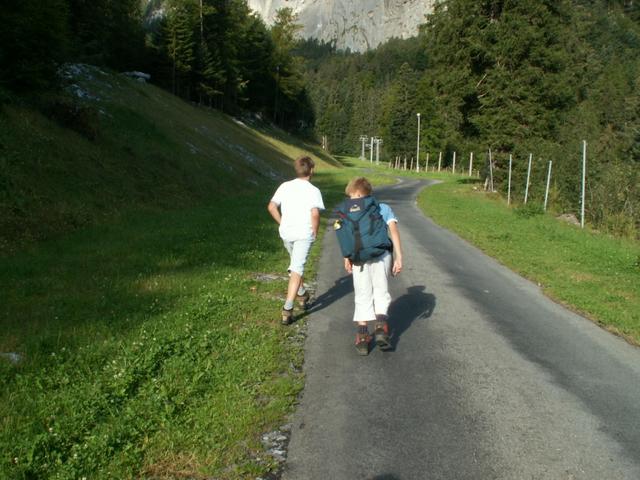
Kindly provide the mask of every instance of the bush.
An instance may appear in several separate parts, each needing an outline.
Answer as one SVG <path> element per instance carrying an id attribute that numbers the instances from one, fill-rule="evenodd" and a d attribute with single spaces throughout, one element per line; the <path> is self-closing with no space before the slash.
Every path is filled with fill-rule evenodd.
<path id="1" fill-rule="evenodd" d="M 517 215 L 522 218 L 530 218 L 535 216 L 544 214 L 544 208 L 543 204 L 538 203 L 534 202 L 529 202 L 531 203 L 524 204 L 518 207 L 514 210 Z"/>

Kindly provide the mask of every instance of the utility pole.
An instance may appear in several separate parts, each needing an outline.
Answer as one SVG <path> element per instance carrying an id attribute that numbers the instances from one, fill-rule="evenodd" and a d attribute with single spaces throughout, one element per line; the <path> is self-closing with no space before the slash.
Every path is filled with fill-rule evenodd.
<path id="1" fill-rule="evenodd" d="M 493 164 L 491 147 L 489 150 L 489 160 L 490 180 L 490 190 L 492 194 L 494 191 L 493 169 Z"/>
<path id="2" fill-rule="evenodd" d="M 382 138 L 380 138 L 376 137 L 376 164 L 379 164 L 380 150 L 380 144 L 384 143 L 383 142 Z"/>
<path id="3" fill-rule="evenodd" d="M 545 194 L 544 207 L 544 211 L 546 211 L 547 210 L 548 200 L 550 185 L 552 169 L 552 161 L 549 161 L 548 168 L 548 172 L 546 186 Z"/>
<path id="4" fill-rule="evenodd" d="M 584 228 L 585 224 L 585 202 L 586 180 L 587 154 L 587 144 L 586 140 L 583 140 L 583 152 L 582 158 L 583 156 L 581 191 L 581 228 Z"/>
<path id="5" fill-rule="evenodd" d="M 417 142 L 416 163 L 416 172 L 419 172 L 420 144 L 420 126 L 421 114 L 417 113 Z"/>
<path id="6" fill-rule="evenodd" d="M 509 159 L 509 163 L 508 182 L 508 199 L 507 204 L 510 205 L 511 203 L 511 189 L 512 169 L 512 156 L 510 153 Z"/>
<path id="7" fill-rule="evenodd" d="M 375 137 L 372 136 L 370 140 L 370 163 L 373 163 L 373 159 L 374 145 Z"/>
<path id="8" fill-rule="evenodd" d="M 530 153 L 529 157 L 527 175 L 525 191 L 524 204 L 526 204 L 528 200 L 528 196 L 530 180 L 532 164 L 532 153 Z"/>
<path id="9" fill-rule="evenodd" d="M 361 135 L 360 138 L 360 140 L 362 144 L 361 153 L 361 157 L 359 157 L 363 160 L 365 160 L 365 144 L 368 139 L 369 138 L 365 135 Z"/>

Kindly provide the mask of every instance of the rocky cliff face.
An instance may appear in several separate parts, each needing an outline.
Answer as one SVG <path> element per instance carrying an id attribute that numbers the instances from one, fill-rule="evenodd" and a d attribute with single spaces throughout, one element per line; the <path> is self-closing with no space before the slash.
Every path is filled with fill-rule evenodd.
<path id="1" fill-rule="evenodd" d="M 425 22 L 425 15 L 432 11 L 435 0 L 248 0 L 249 6 L 271 24 L 278 8 L 290 7 L 297 14 L 299 23 L 303 25 L 302 36 L 309 38 L 315 38 L 325 41 L 335 41 L 339 50 L 348 48 L 354 51 L 362 51 L 372 48 L 392 37 L 407 38 L 418 34 L 418 25 Z"/>

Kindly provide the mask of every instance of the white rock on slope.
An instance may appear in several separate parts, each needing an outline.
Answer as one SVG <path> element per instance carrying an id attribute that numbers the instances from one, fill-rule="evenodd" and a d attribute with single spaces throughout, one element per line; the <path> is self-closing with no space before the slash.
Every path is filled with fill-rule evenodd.
<path id="1" fill-rule="evenodd" d="M 435 0 L 248 0 L 249 6 L 264 18 L 268 24 L 272 22 L 278 9 L 289 7 L 298 15 L 298 22 L 303 25 L 302 36 L 306 38 L 316 38 L 327 42 L 334 41 L 339 49 L 350 49 L 354 51 L 363 51 L 375 47 L 392 37 L 407 38 L 417 35 L 419 25 L 425 22 L 425 15 L 432 12 Z"/>

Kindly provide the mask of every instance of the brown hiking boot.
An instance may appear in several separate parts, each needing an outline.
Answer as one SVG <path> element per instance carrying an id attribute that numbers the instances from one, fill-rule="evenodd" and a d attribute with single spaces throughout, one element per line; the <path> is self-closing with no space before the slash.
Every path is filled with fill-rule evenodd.
<path id="1" fill-rule="evenodd" d="M 390 340 L 388 323 L 385 321 L 376 324 L 374 333 L 375 341 L 377 345 L 381 350 L 385 351 L 391 349 L 392 347 Z"/>
<path id="2" fill-rule="evenodd" d="M 360 355 L 365 356 L 369 354 L 369 345 L 372 338 L 370 334 L 366 333 L 367 334 L 361 333 L 356 333 L 356 339 L 355 344 L 357 352 Z"/>
<path id="3" fill-rule="evenodd" d="M 299 303 L 298 304 L 303 310 L 307 310 L 307 309 L 309 305 L 310 295 L 308 291 L 307 291 L 302 295 L 297 295 L 295 300 Z"/>
<path id="4" fill-rule="evenodd" d="M 281 321 L 282 325 L 288 325 L 292 323 L 294 319 L 293 314 L 293 309 L 289 310 L 283 308 L 282 311 L 282 317 Z"/>

